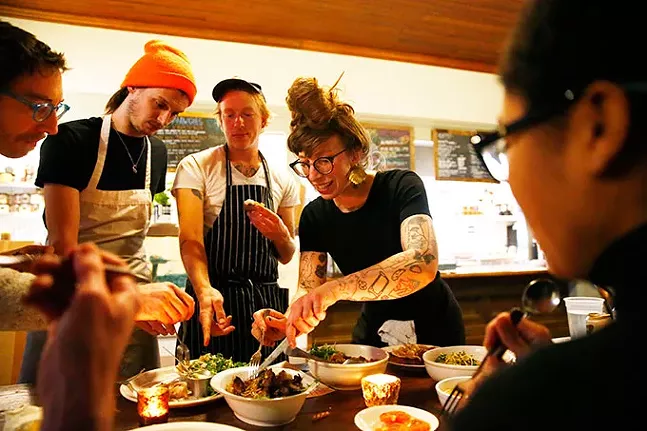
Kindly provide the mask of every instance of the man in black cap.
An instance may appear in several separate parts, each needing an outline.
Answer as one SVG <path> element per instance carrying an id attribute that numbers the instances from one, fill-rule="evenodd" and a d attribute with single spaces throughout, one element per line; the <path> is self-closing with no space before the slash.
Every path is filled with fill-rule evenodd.
<path id="1" fill-rule="evenodd" d="M 254 311 L 267 308 L 286 310 L 288 303 L 288 290 L 278 287 L 278 262 L 285 263 L 290 261 L 294 253 L 294 209 L 299 203 L 299 185 L 286 166 L 268 168 L 268 163 L 259 150 L 259 138 L 268 121 L 270 114 L 260 85 L 242 79 L 234 78 L 222 81 L 215 86 L 212 94 L 217 104 L 216 115 L 226 137 L 226 145 L 207 149 L 186 157 L 178 165 L 173 191 L 177 201 L 179 214 L 181 254 L 189 280 L 186 291 L 199 301 L 200 313 L 185 324 L 186 343 L 191 350 L 191 357 L 195 358 L 205 353 L 220 353 L 237 361 L 249 361 L 251 356 L 258 348 L 258 344 L 250 334 Z"/>

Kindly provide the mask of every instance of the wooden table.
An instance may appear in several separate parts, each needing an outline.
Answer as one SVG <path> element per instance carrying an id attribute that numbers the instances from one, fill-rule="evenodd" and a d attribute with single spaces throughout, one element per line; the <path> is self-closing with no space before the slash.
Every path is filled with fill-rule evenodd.
<path id="1" fill-rule="evenodd" d="M 172 409 L 169 421 L 201 421 L 222 423 L 247 430 L 315 430 L 357 430 L 354 421 L 355 415 L 365 407 L 360 389 L 351 391 L 337 391 L 317 397 L 307 399 L 301 411 L 294 422 L 285 426 L 272 428 L 251 426 L 237 419 L 223 398 L 201 406 L 183 409 Z M 417 407 L 430 411 L 438 417 L 440 406 L 434 387 L 435 382 L 422 370 L 411 371 L 389 365 L 387 373 L 399 376 L 402 381 L 399 404 Z M 127 400 L 118 394 L 114 429 L 118 431 L 138 428 L 138 420 L 135 403 Z M 0 410 L 6 410 L 10 407 L 28 400 L 28 389 L 25 385 L 0 386 Z M 312 417 L 315 413 L 328 410 L 332 413 L 323 419 L 313 422 Z M 4 420 L 0 418 L 0 430 Z"/>

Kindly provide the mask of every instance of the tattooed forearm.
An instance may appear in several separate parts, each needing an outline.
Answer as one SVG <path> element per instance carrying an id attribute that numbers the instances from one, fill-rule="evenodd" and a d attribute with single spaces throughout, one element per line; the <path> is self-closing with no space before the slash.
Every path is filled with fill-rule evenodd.
<path id="1" fill-rule="evenodd" d="M 300 257 L 299 276 L 299 288 L 305 290 L 311 290 L 326 282 L 327 258 L 327 253 L 311 252 L 302 252 Z"/>
<path id="2" fill-rule="evenodd" d="M 406 219 L 401 226 L 402 252 L 392 256 L 377 264 L 340 279 L 334 281 L 335 285 L 333 289 L 338 300 L 368 301 L 394 299 L 405 297 L 421 289 L 435 279 L 437 271 L 437 247 L 431 219 L 428 215 L 415 215 Z"/>

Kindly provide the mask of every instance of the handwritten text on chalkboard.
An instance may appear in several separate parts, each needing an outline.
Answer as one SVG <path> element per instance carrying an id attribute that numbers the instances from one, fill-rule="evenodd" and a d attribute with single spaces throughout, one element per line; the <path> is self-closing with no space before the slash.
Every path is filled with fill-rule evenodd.
<path id="1" fill-rule="evenodd" d="M 369 162 L 371 169 L 382 171 L 392 169 L 413 169 L 412 152 L 411 148 L 412 138 L 412 133 L 411 129 L 406 127 L 388 126 L 364 125 L 371 139 L 372 144 L 369 154 Z"/>
<path id="2" fill-rule="evenodd" d="M 168 159 L 167 168 L 171 170 L 175 169 L 180 161 L 185 157 L 196 152 L 225 143 L 225 137 L 215 118 L 198 114 L 193 114 L 188 113 L 177 117 L 165 128 L 159 131 L 156 136 L 165 142 L 168 153 Z"/>
<path id="3" fill-rule="evenodd" d="M 444 130 L 434 130 L 433 135 L 436 172 L 436 180 L 442 180 L 465 181 L 483 181 L 490 182 L 495 181 L 490 175 L 476 153 L 470 140 L 473 132 L 454 131 Z"/>

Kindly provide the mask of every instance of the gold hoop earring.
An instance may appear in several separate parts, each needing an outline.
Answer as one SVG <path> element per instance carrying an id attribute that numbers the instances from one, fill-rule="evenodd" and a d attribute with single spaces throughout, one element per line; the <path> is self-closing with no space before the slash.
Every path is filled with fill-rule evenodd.
<path id="1" fill-rule="evenodd" d="M 366 180 L 367 174 L 363 167 L 356 165 L 349 171 L 349 181 L 356 187 L 360 185 Z"/>

